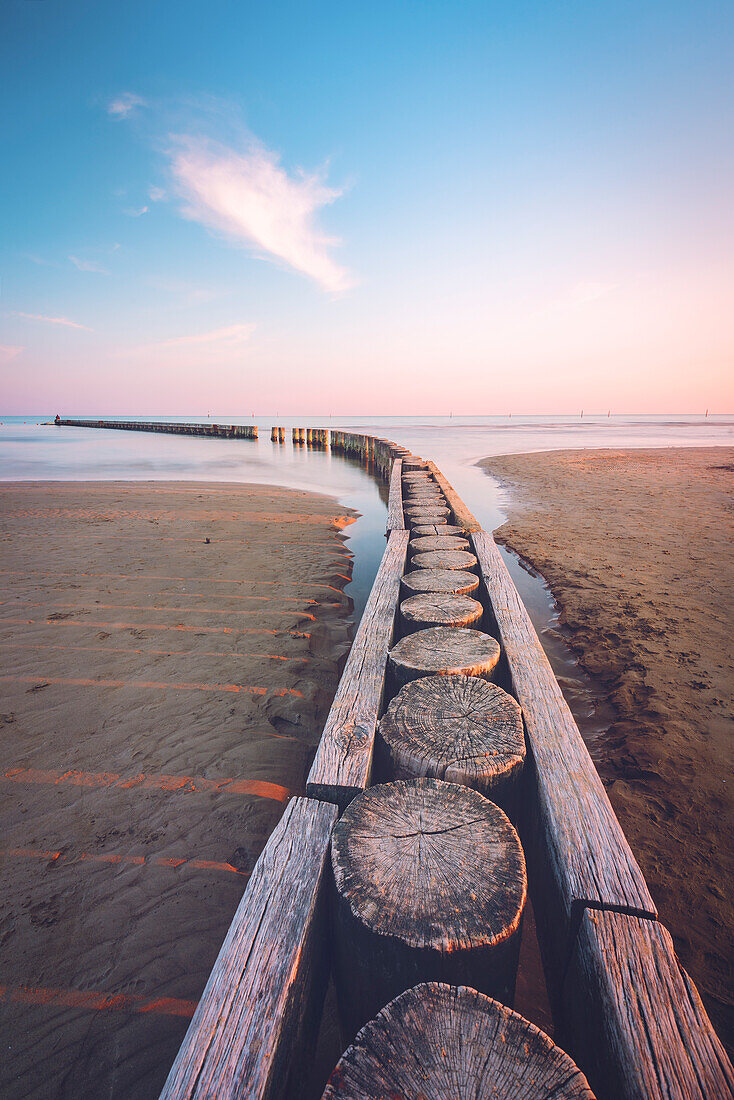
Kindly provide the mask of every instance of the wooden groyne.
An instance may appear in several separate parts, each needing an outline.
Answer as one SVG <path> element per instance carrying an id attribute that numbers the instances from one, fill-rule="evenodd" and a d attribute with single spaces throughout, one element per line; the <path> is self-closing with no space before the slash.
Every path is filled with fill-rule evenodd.
<path id="1" fill-rule="evenodd" d="M 324 1096 L 446 1096 L 446 1051 L 456 1051 L 450 1083 L 457 1095 L 477 1095 L 487 1066 L 499 1067 L 490 1079 L 498 1095 L 684 1100 L 734 1096 L 734 1073 L 691 981 L 683 970 L 522 602 L 494 542 L 435 467 L 389 441 L 337 430 L 317 444 L 361 462 L 389 486 L 387 545 L 308 775 L 306 797 L 294 798 L 262 852 L 162 1093 L 165 1098 L 303 1096 L 329 975 L 335 976 L 343 1038 L 345 1049 Z M 559 1048 L 510 1009 L 526 886 L 532 900 Z M 87 421 L 83 425 L 119 427 L 120 423 Z M 492 885 L 512 881 L 512 893 Z"/>
<path id="2" fill-rule="evenodd" d="M 187 423 L 103 420 L 58 418 L 53 422 L 57 426 L 65 426 L 149 432 L 225 438 L 258 439 L 258 427 L 251 425 L 223 425 L 208 423 Z"/>

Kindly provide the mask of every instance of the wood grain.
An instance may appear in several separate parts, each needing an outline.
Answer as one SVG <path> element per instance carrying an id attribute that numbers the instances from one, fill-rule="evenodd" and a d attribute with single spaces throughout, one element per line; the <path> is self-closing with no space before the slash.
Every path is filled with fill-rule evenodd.
<path id="1" fill-rule="evenodd" d="M 388 653 L 393 635 L 401 578 L 405 564 L 409 536 L 407 531 L 392 531 L 388 537 L 387 545 L 333 701 L 307 782 L 307 791 L 311 796 L 338 803 L 342 808 L 370 782 L 376 725 L 380 713 Z"/>
<path id="2" fill-rule="evenodd" d="M 436 482 L 442 490 L 451 509 L 456 523 L 468 531 L 480 531 L 481 526 L 474 515 L 470 511 L 456 491 L 433 462 L 429 462 L 428 466 L 432 473 Z"/>
<path id="3" fill-rule="evenodd" d="M 439 550 L 467 550 L 471 547 L 469 542 L 465 537 L 447 535 L 417 536 L 412 532 L 409 548 L 411 555 Z"/>
<path id="4" fill-rule="evenodd" d="M 413 568 L 471 570 L 477 566 L 477 558 L 473 552 L 458 550 L 443 550 L 439 551 L 431 551 L 414 555 L 411 562 Z"/>
<path id="5" fill-rule="evenodd" d="M 535 1026 L 505 1006 L 471 988 L 432 982 L 415 986 L 393 1000 L 359 1032 L 353 1044 L 343 1054 L 328 1083 L 322 1100 L 488 1100 L 595 1100 L 585 1078 L 569 1057 Z"/>
<path id="6" fill-rule="evenodd" d="M 463 536 L 464 529 L 455 525 L 444 524 L 439 526 L 432 524 L 421 525 L 413 526 L 411 530 L 411 537 L 427 537 L 439 535 L 446 536 Z"/>
<path id="7" fill-rule="evenodd" d="M 332 866 L 335 888 L 335 984 L 344 1033 L 350 1037 L 392 997 L 422 980 L 440 980 L 463 984 L 471 981 L 478 988 L 511 1004 L 514 992 L 520 924 L 526 897 L 526 870 L 521 844 L 512 824 L 500 808 L 470 788 L 427 778 L 373 786 L 354 799 L 335 828 L 332 841 Z"/>
<path id="8" fill-rule="evenodd" d="M 406 574 L 402 580 L 402 590 L 406 597 L 422 593 L 438 593 L 469 594 L 479 589 L 479 579 L 475 574 L 460 570 L 446 569 L 417 569 Z"/>
<path id="9" fill-rule="evenodd" d="M 398 458 L 394 461 L 390 479 L 387 521 L 387 531 L 405 529 L 402 498 L 402 460 Z"/>
<path id="10" fill-rule="evenodd" d="M 548 975 L 557 989 L 580 915 L 586 905 L 615 908 L 640 915 L 656 917 L 656 909 L 639 866 L 635 860 L 528 615 L 491 535 L 481 530 L 471 535 L 510 673 L 512 690 L 523 710 L 528 746 L 534 762 L 537 793 L 528 801 L 532 811 L 529 825 L 531 866 L 543 903 L 537 906 L 538 924 Z"/>
<path id="11" fill-rule="evenodd" d="M 394 683 L 399 686 L 423 676 L 454 674 L 480 676 L 489 680 L 493 675 L 500 657 L 500 647 L 497 641 L 489 635 L 474 629 L 443 627 L 434 627 L 404 636 L 389 652 L 389 666 Z"/>
<path id="12" fill-rule="evenodd" d="M 378 734 L 378 757 L 380 774 L 393 780 L 427 776 L 469 786 L 506 808 L 508 797 L 514 792 L 521 775 L 526 753 L 521 710 L 515 699 L 495 685 L 477 677 L 446 675 L 424 678 L 408 683 L 391 702 L 380 722 Z"/>
<path id="13" fill-rule="evenodd" d="M 289 1093 L 291 1069 L 301 1077 L 304 1071 L 303 1059 L 313 1045 L 313 1031 L 318 1027 L 329 970 L 323 883 L 331 833 L 337 817 L 336 806 L 296 797 L 290 803 L 258 860 L 161 1095 L 162 1100 L 249 1097 L 259 1100 L 280 1100 Z"/>
<path id="14" fill-rule="evenodd" d="M 677 962 L 670 933 L 658 922 L 625 914 L 588 910 L 583 913 L 564 987 L 564 1031 L 600 1100 L 721 1100 L 734 1096 L 734 1071 L 712 1027 L 693 983 Z"/>
<path id="15" fill-rule="evenodd" d="M 401 633 L 406 634 L 429 627 L 441 626 L 470 627 L 479 625 L 484 613 L 482 603 L 468 596 L 436 593 L 414 595 L 400 604 L 400 617 Z"/>

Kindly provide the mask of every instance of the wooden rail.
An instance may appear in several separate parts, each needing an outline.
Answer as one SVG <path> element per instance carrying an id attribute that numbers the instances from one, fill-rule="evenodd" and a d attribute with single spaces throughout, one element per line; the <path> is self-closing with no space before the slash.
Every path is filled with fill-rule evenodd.
<path id="1" fill-rule="evenodd" d="M 311 1049 L 318 1028 L 329 970 L 327 917 L 323 897 L 324 874 L 332 830 L 337 818 L 337 807 L 311 799 L 293 798 L 260 855 L 160 1097 L 166 1100 L 189 1098 L 257 1097 L 263 1100 L 280 1100 L 302 1084 L 300 1052 Z"/>
<path id="2" fill-rule="evenodd" d="M 409 536 L 406 530 L 394 530 L 389 533 L 387 545 L 334 699 L 307 782 L 307 792 L 312 797 L 334 802 L 344 809 L 354 796 L 370 784 L 371 778 L 376 728 L 383 697 L 388 653 L 393 637 L 401 579 L 404 572 Z"/>
<path id="3" fill-rule="evenodd" d="M 669 933 L 658 921 L 656 908 L 525 609 L 492 538 L 480 525 L 432 462 L 426 465 L 459 526 L 469 531 L 482 580 L 482 597 L 502 647 L 507 684 L 523 709 L 531 785 L 526 794 L 526 837 L 536 921 L 560 1040 L 576 1060 L 601 1100 L 702 1100 L 734 1096 L 734 1073 L 691 981 L 677 962 Z M 387 546 L 337 691 L 308 780 L 308 798 L 293 799 L 258 862 L 164 1089 L 165 1100 L 193 1097 L 283 1097 L 302 1087 L 304 1070 L 297 1053 L 311 1046 L 330 964 L 323 915 L 324 866 L 331 833 L 340 810 L 371 782 L 375 729 L 383 704 L 388 650 L 392 640 L 409 539 L 402 515 L 401 458 L 409 470 L 420 461 L 391 441 L 333 429 L 307 429 L 308 442 L 357 459 L 390 484 Z M 254 438 L 257 427 L 78 420 L 56 422 L 81 426 Z"/>

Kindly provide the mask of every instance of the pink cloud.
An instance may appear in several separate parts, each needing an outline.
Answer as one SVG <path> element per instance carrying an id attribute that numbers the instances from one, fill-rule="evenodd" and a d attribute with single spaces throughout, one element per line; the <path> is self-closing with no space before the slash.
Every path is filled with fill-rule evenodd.
<path id="1" fill-rule="evenodd" d="M 16 311 L 12 315 L 27 320 L 39 321 L 46 323 L 69 327 L 74 329 L 92 332 L 93 331 L 90 327 L 63 317 L 53 317 Z"/>
<path id="2" fill-rule="evenodd" d="M 340 241 L 322 235 L 315 226 L 315 216 L 318 210 L 339 198 L 343 191 L 327 186 L 321 176 L 300 171 L 293 178 L 280 166 L 278 156 L 255 142 L 243 153 L 225 146 L 190 137 L 172 136 L 171 167 L 179 191 L 185 201 L 183 215 L 235 241 L 246 244 L 312 278 L 324 289 L 333 293 L 343 292 L 354 284 L 350 273 L 334 261 L 328 251 Z"/>
<path id="3" fill-rule="evenodd" d="M 0 358 L 7 362 L 14 358 L 23 351 L 25 350 L 23 346 L 16 346 L 0 345 Z"/>

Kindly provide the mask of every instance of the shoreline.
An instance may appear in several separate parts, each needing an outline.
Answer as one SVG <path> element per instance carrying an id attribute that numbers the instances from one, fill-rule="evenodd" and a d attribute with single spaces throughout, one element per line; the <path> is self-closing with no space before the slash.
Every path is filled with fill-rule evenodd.
<path id="1" fill-rule="evenodd" d="M 356 515 L 329 496 L 271 486 L 208 482 L 96 481 L 2 482 L 0 522 L 0 644 L 3 654 L 0 765 L 2 848 L 0 852 L 0 960 L 6 993 L 0 1005 L 6 1052 L 0 1090 L 9 1099 L 37 1088 L 70 1088 L 79 1095 L 114 1090 L 137 1096 L 158 1095 L 256 860 L 292 793 L 301 794 L 353 631 L 352 601 L 343 590 L 350 580 L 352 559 L 343 529 Z"/>
<path id="2" fill-rule="evenodd" d="M 616 716 L 606 736 L 595 747 L 595 761 L 626 835 L 644 871 L 663 920 L 673 934 L 682 965 L 691 972 L 722 1040 L 732 1049 L 733 1031 L 730 951 L 732 855 L 725 842 L 732 834 L 732 796 L 725 779 L 730 773 L 730 749 L 725 725 L 731 716 L 731 669 L 724 663 L 732 613 L 727 581 L 733 567 L 726 529 L 731 503 L 727 495 L 734 449 L 717 447 L 552 451 L 486 458 L 479 465 L 511 491 L 507 521 L 494 535 L 541 574 L 559 607 L 559 628 L 586 671 L 603 687 Z"/>

